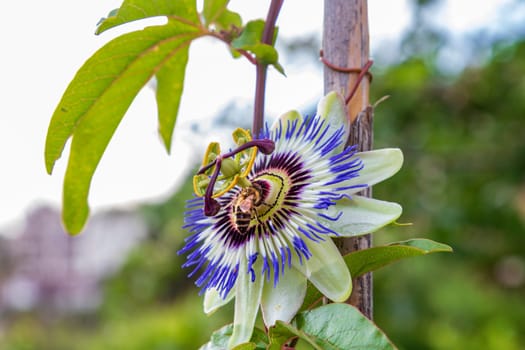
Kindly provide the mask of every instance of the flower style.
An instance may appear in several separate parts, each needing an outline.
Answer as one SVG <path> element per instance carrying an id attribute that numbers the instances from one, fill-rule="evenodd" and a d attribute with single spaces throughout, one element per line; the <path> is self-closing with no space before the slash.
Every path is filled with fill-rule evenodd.
<path id="1" fill-rule="evenodd" d="M 352 279 L 344 261 L 331 238 L 363 235 L 374 231 L 398 218 L 402 210 L 398 204 L 359 196 L 356 193 L 395 174 L 401 166 L 404 157 L 399 149 L 385 149 L 357 153 L 355 147 L 344 147 L 350 130 L 345 114 L 344 102 L 338 94 L 330 93 L 319 102 L 316 117 L 304 118 L 296 111 L 287 112 L 270 128 L 266 128 L 259 138 L 274 140 L 276 149 L 270 155 L 258 154 L 247 178 L 250 185 L 243 188 L 236 186 L 217 199 L 221 209 L 213 216 L 204 215 L 202 197 L 189 201 L 185 227 L 193 234 L 186 241 L 185 247 L 179 252 L 188 254 L 184 266 L 193 268 L 190 276 L 201 272 L 195 283 L 205 292 L 204 307 L 206 313 L 211 313 L 235 297 L 234 333 L 230 339 L 230 347 L 249 341 L 260 304 L 265 325 L 271 326 L 278 320 L 289 322 L 298 311 L 304 299 L 307 279 L 328 298 L 337 302 L 346 300 L 352 291 Z"/>

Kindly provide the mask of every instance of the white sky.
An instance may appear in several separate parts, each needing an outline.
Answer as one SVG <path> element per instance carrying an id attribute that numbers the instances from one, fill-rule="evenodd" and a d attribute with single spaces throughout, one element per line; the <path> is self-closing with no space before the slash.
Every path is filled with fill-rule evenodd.
<path id="1" fill-rule="evenodd" d="M 98 36 L 93 35 L 97 21 L 120 4 L 122 0 L 98 0 L 84 1 L 58 0 L 40 1 L 32 0 L 21 2 L 11 1 L 4 5 L 0 17 L 0 37 L 3 48 L 0 57 L 0 74 L 2 85 L 0 100 L 0 229 L 22 218 L 27 209 L 39 203 L 49 203 L 60 205 L 62 181 L 67 159 L 67 151 L 58 162 L 52 176 L 46 174 L 43 155 L 46 132 L 50 118 L 67 85 L 83 62 L 107 41 L 128 30 L 141 28 L 146 22 L 123 26 Z M 250 100 L 253 93 L 253 67 L 243 60 L 232 60 L 224 45 L 208 40 L 202 40 L 195 43 L 192 47 L 178 124 L 175 134 L 172 155 L 167 155 L 156 133 L 156 109 L 153 91 L 148 88 L 141 92 L 131 107 L 110 144 L 94 177 L 90 195 L 91 210 L 115 206 L 125 207 L 141 202 L 159 200 L 169 195 L 183 174 L 188 159 L 200 158 L 208 140 L 192 145 L 193 136 L 187 129 L 196 118 L 203 121 L 211 117 L 233 98 Z M 267 114 L 274 116 L 289 109 L 301 107 L 318 99 L 322 91 L 322 78 L 314 65 L 289 69 L 285 78 L 272 71 L 269 75 L 267 90 Z M 409 23 L 410 9 L 408 0 L 369 0 L 369 8 L 372 54 L 375 46 L 385 40 L 396 40 Z M 510 1 L 505 0 L 463 1 L 451 1 L 435 15 L 454 30 L 465 31 L 495 22 L 496 8 Z M 322 20 L 322 1 L 286 0 L 279 18 L 280 36 L 285 37 L 315 32 L 320 36 Z M 268 1 L 232 0 L 230 8 L 242 13 L 244 20 L 266 16 Z M 228 82 L 226 88 L 219 82 Z"/>

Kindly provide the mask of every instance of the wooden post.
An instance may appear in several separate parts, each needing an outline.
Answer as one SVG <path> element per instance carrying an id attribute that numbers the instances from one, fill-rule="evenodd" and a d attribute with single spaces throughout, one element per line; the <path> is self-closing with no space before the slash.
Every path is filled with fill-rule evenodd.
<path id="1" fill-rule="evenodd" d="M 324 7 L 323 50 L 324 59 L 336 66 L 351 68 L 361 68 L 369 61 L 369 39 L 367 5 L 367 0 L 325 0 Z M 350 103 L 348 104 L 347 115 L 353 126 L 348 144 L 357 145 L 360 151 L 370 150 L 372 146 L 372 128 L 373 110 L 369 105 L 369 80 L 364 78 Z M 354 280 L 354 289 L 348 302 L 361 310 L 368 318 L 372 319 L 372 277 L 370 273 L 360 278 Z M 336 90 L 346 97 L 357 81 L 358 73 L 347 73 L 336 71 L 325 65 L 324 70 L 324 87 L 325 93 Z M 336 244 L 343 255 L 355 250 L 369 248 L 371 244 L 370 234 L 362 237 L 337 239 Z M 361 195 L 371 196 L 371 190 L 366 190 Z"/>

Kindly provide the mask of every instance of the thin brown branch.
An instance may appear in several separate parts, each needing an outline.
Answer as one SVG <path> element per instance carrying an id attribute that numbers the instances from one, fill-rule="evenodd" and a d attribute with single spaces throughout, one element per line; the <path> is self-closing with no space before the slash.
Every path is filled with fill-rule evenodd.
<path id="1" fill-rule="evenodd" d="M 369 70 L 373 63 L 373 61 L 372 60 L 368 60 L 364 67 L 360 69 L 359 74 L 354 85 L 352 89 L 345 100 L 345 102 L 347 105 L 355 94 L 360 85 L 361 82 L 367 73 L 369 73 Z"/>

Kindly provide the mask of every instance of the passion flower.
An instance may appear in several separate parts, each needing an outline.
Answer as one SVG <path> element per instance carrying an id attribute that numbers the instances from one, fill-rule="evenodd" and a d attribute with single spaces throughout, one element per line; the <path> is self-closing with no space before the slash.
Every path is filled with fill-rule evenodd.
<path id="1" fill-rule="evenodd" d="M 352 291 L 352 281 L 347 266 L 331 238 L 363 235 L 374 231 L 398 218 L 402 210 L 398 204 L 359 196 L 356 193 L 395 174 L 402 165 L 403 157 L 400 149 L 384 149 L 358 153 L 355 147 L 345 147 L 349 129 L 342 98 L 337 93 L 330 93 L 319 102 L 315 117 L 304 118 L 296 111 L 289 112 L 280 117 L 271 128 L 266 128 L 258 138 L 272 140 L 276 146 L 271 154 L 258 153 L 247 178 L 248 185 L 234 187 L 215 200 L 220 207 L 214 216 L 205 216 L 203 197 L 189 200 L 184 226 L 192 233 L 180 253 L 188 254 L 184 266 L 193 268 L 190 277 L 199 273 L 196 283 L 205 294 L 204 305 L 205 312 L 210 313 L 235 297 L 234 328 L 229 347 L 249 341 L 260 304 L 265 324 L 270 327 L 277 320 L 289 322 L 299 309 L 305 296 L 307 279 L 311 281 L 325 296 L 334 301 L 345 301 Z"/>

